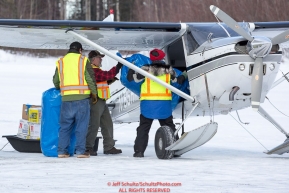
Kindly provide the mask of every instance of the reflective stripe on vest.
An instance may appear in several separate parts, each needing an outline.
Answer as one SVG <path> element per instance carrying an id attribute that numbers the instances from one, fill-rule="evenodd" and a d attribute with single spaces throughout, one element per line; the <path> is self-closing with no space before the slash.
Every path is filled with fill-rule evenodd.
<path id="1" fill-rule="evenodd" d="M 98 97 L 99 97 L 103 99 L 107 99 L 110 98 L 110 93 L 109 86 L 107 82 L 108 81 L 103 81 L 101 82 L 97 82 L 96 85 L 97 83 Z"/>
<path id="2" fill-rule="evenodd" d="M 90 94 L 90 90 L 87 83 L 85 79 L 85 75 L 84 74 L 86 66 L 87 58 L 79 54 L 72 53 L 68 53 L 65 57 L 59 59 L 56 64 L 58 64 L 57 65 L 60 81 L 61 96 L 67 95 L 82 94 Z"/>
<path id="3" fill-rule="evenodd" d="M 172 96 L 171 91 L 166 88 L 158 83 L 153 81 L 148 78 L 145 78 L 145 80 L 143 84 L 141 85 L 141 89 L 140 100 L 172 100 Z M 170 74 L 164 74 L 166 75 L 158 76 L 156 77 L 169 84 L 170 82 Z"/>

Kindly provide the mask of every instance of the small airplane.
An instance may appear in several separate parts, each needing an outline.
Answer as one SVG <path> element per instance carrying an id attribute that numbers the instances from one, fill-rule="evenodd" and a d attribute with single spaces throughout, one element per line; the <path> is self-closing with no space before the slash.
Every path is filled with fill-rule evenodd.
<path id="1" fill-rule="evenodd" d="M 275 82 L 281 63 L 282 55 L 285 59 L 288 52 L 286 43 L 289 39 L 289 22 L 270 22 L 238 23 L 218 7 L 211 5 L 209 10 L 224 23 L 173 23 L 151 22 L 127 22 L 95 21 L 35 20 L 0 19 L 0 46 L 36 49 L 67 49 L 72 41 L 80 41 L 86 50 L 98 50 L 106 55 L 169 89 L 184 99 L 179 102 L 173 111 L 173 118 L 182 118 L 182 122 L 174 133 L 163 127 L 158 128 L 155 138 L 155 149 L 157 157 L 161 159 L 170 159 L 175 155 L 181 155 L 208 142 L 217 132 L 218 124 L 213 121 L 212 117 L 220 114 L 225 115 L 231 112 L 250 107 L 259 113 L 287 137 L 285 142 L 265 153 L 268 154 L 281 154 L 289 152 L 289 134 L 261 106 L 270 90 L 285 80 L 289 81 L 289 72 Z M 155 48 L 162 49 L 166 54 L 166 62 L 171 64 L 176 70 L 187 71 L 190 95 L 164 82 L 146 72 L 108 50 L 143 51 L 148 51 Z M 111 98 L 107 101 L 114 123 L 134 122 L 139 121 L 139 97 L 119 82 L 111 87 Z M 176 135 L 188 118 L 194 116 L 211 116 L 210 122 L 200 127 L 187 132 L 182 131 L 182 135 L 179 139 L 175 140 Z"/>

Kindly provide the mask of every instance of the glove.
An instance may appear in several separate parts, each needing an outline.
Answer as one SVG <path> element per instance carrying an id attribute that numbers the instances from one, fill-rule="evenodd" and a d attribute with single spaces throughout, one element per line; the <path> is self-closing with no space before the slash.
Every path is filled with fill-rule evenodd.
<path id="1" fill-rule="evenodd" d="M 91 96 L 92 100 L 92 104 L 96 104 L 98 102 L 98 98 L 97 95 L 92 93 Z"/>
<path id="2" fill-rule="evenodd" d="M 188 77 L 187 72 L 185 70 L 182 74 L 185 78 L 186 80 Z"/>
<path id="3" fill-rule="evenodd" d="M 178 84 L 182 84 L 185 80 L 186 79 L 184 75 L 183 74 L 177 77 L 177 82 Z"/>
<path id="4" fill-rule="evenodd" d="M 116 80 L 120 80 L 116 77 L 115 77 L 112 79 L 107 81 L 108 85 L 110 85 L 116 81 Z"/>
<path id="5" fill-rule="evenodd" d="M 118 63 L 116 66 L 116 73 L 118 73 L 121 68 L 122 68 L 123 64 L 119 62 Z"/>
<path id="6" fill-rule="evenodd" d="M 140 80 L 145 78 L 146 77 L 141 74 L 137 73 L 137 79 Z"/>
<path id="7" fill-rule="evenodd" d="M 118 62 L 116 66 L 116 68 L 121 69 L 123 65 L 122 63 Z"/>
<path id="8" fill-rule="evenodd" d="M 134 80 L 133 78 L 133 74 L 136 73 L 131 69 L 129 69 L 127 76 L 127 80 L 130 82 Z"/>

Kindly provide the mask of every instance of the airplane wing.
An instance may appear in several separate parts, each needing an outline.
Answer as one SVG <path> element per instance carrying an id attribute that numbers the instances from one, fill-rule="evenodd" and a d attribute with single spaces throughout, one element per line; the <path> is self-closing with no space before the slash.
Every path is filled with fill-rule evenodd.
<path id="1" fill-rule="evenodd" d="M 78 40 L 65 32 L 68 30 L 73 30 L 77 33 L 89 39 L 95 43 L 109 50 L 124 50 L 137 51 L 150 50 L 154 48 L 157 48 L 161 49 L 178 39 L 187 30 L 179 23 L 149 22 L 119 22 L 97 21 L 84 21 L 62 20 L 28 20 L 6 19 L 0 19 L 0 46 L 7 47 L 11 47 L 35 49 L 68 49 L 70 43 Z M 280 28 L 288 28 L 289 22 L 255 22 L 256 29 L 260 31 L 272 29 L 278 33 Z M 196 26 L 207 25 L 211 23 L 187 23 Z M 94 48 L 82 42 L 84 49 L 91 50 Z"/>
<path id="2" fill-rule="evenodd" d="M 24 20 L 0 19 L 0 46 L 7 47 L 11 47 L 37 49 L 68 49 L 70 43 L 78 40 L 65 32 L 68 30 L 73 30 L 77 33 L 89 39 L 95 43 L 109 50 L 127 50 L 136 51 L 149 50 L 155 48 L 161 49 L 172 42 L 179 38 L 182 34 L 181 23 L 168 23 L 146 22 L 118 22 L 84 21 L 73 21 L 69 20 L 65 21 L 57 20 Z M 84 49 L 91 50 L 94 48 L 82 42 Z"/>

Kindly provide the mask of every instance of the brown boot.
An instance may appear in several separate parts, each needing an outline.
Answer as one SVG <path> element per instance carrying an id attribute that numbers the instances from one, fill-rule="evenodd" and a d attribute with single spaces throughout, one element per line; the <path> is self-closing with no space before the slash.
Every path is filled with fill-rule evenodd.
<path id="1" fill-rule="evenodd" d="M 104 154 L 118 154 L 122 153 L 122 150 L 120 149 L 116 149 L 114 146 L 113 148 L 107 151 L 104 151 Z"/>
<path id="2" fill-rule="evenodd" d="M 93 149 L 89 148 L 90 149 L 86 149 L 86 153 L 87 151 L 90 155 L 91 156 L 97 156 L 97 151 L 96 153 Z"/>

